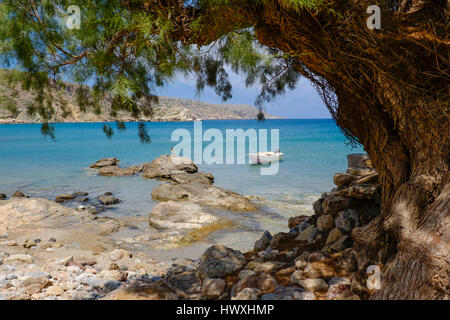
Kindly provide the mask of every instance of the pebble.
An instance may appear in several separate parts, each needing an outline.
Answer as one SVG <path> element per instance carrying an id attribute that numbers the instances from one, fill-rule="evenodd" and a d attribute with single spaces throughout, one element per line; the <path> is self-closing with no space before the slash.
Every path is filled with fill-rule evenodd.
<path id="1" fill-rule="evenodd" d="M 261 291 L 259 289 L 255 288 L 244 288 L 243 290 L 239 292 L 236 296 L 231 298 L 231 300 L 257 300 L 260 295 L 261 295 Z"/>
<path id="2" fill-rule="evenodd" d="M 243 278 L 251 275 L 255 275 L 257 273 L 251 270 L 243 269 L 245 270 L 242 270 L 239 274 L 239 279 L 243 279 Z"/>
<path id="3" fill-rule="evenodd" d="M 7 239 L 8 237 L 8 233 L 5 232 L 5 233 L 0 234 L 0 239 Z"/>
<path id="4" fill-rule="evenodd" d="M 49 295 L 53 295 L 57 296 L 62 294 L 64 291 L 60 286 L 54 285 L 49 287 L 46 290 L 46 294 Z"/>
<path id="5" fill-rule="evenodd" d="M 320 279 L 302 279 L 297 282 L 300 286 L 310 291 L 327 291 L 328 289 L 328 285 L 324 280 L 319 278 Z"/>
<path id="6" fill-rule="evenodd" d="M 90 274 L 83 273 L 81 274 L 75 278 L 75 282 L 76 281 L 82 284 L 87 285 L 91 287 L 98 288 L 103 286 L 104 281 L 100 279 L 94 275 Z"/>
<path id="7" fill-rule="evenodd" d="M 259 265 L 254 268 L 254 271 L 258 273 L 259 272 L 270 272 L 270 271 L 283 269 L 286 265 L 286 263 L 284 263 L 276 261 L 267 261 L 269 262 L 265 262 Z"/>
<path id="8" fill-rule="evenodd" d="M 222 279 L 213 279 L 207 278 L 203 281 L 202 288 L 202 294 L 208 299 L 213 299 L 218 297 L 223 293 L 225 286 L 225 281 Z"/>
<path id="9" fill-rule="evenodd" d="M 130 253 L 125 250 L 121 249 L 114 249 L 110 254 L 110 260 L 115 261 L 119 260 L 126 257 L 131 257 Z"/>

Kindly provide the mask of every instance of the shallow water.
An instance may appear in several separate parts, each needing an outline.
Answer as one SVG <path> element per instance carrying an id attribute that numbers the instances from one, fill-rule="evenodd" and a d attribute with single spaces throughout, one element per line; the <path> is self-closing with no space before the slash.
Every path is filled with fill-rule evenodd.
<path id="1" fill-rule="evenodd" d="M 0 125 L 0 192 L 10 195 L 18 189 L 29 195 L 53 199 L 57 194 L 87 191 L 91 199 L 109 190 L 123 202 L 103 214 L 115 217 L 136 217 L 137 230 L 131 230 L 130 234 L 156 231 L 150 229 L 146 223 L 148 215 L 155 203 L 150 196 L 151 190 L 162 182 L 154 180 L 145 180 L 138 176 L 128 177 L 98 177 L 95 170 L 89 169 L 89 164 L 105 157 L 116 157 L 121 160 L 120 165 L 127 166 L 150 161 L 161 155 L 170 153 L 170 148 L 178 142 L 171 142 L 171 134 L 176 129 L 183 128 L 193 132 L 194 122 L 159 122 L 147 124 L 152 143 L 141 144 L 137 136 L 137 124 L 127 123 L 128 130 L 117 133 L 110 140 L 102 133 L 102 123 L 87 123 L 55 124 L 56 142 L 40 136 L 40 124 Z M 175 255 L 182 251 L 187 255 L 195 255 L 210 243 L 218 242 L 230 245 L 236 248 L 247 249 L 264 229 L 272 232 L 287 231 L 287 217 L 312 213 L 312 204 L 322 193 L 332 188 L 332 176 L 335 172 L 344 171 L 347 166 L 346 154 L 354 152 L 363 152 L 361 148 L 353 149 L 346 144 L 346 140 L 332 120 L 283 119 L 260 122 L 253 120 L 215 120 L 202 122 L 203 131 L 209 128 L 217 128 L 225 135 L 225 129 L 279 129 L 280 150 L 286 154 L 276 175 L 261 176 L 259 166 L 241 165 L 199 165 L 200 170 L 210 172 L 215 175 L 215 185 L 232 190 L 244 195 L 254 195 L 264 198 L 258 201 L 263 210 L 252 213 L 216 213 L 240 224 L 236 230 L 217 232 L 189 250 L 177 250 L 160 253 L 166 256 Z"/>

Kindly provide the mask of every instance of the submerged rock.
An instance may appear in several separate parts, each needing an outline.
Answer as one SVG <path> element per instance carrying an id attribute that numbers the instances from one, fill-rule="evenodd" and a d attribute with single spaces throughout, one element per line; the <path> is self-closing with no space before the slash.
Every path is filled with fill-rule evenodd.
<path id="1" fill-rule="evenodd" d="M 240 251 L 236 250 L 220 245 L 214 245 L 207 249 L 203 254 L 197 267 L 197 275 L 199 279 L 212 278 L 222 278 L 227 275 L 236 271 L 243 267 L 246 261 L 245 257 L 243 255 Z"/>
<path id="2" fill-rule="evenodd" d="M 76 197 L 75 195 L 63 194 L 56 196 L 55 201 L 55 202 L 59 203 L 63 203 L 63 202 L 75 199 Z"/>
<path id="3" fill-rule="evenodd" d="M 189 183 L 185 184 L 179 184 L 175 185 L 171 184 L 163 184 L 153 189 L 152 193 L 152 197 L 157 200 L 173 200 L 171 201 L 188 200 L 198 204 L 221 209 L 235 211 L 253 211 L 257 209 L 250 200 L 232 191 L 226 190 L 215 186 L 198 183 Z"/>
<path id="4" fill-rule="evenodd" d="M 99 169 L 98 174 L 102 176 L 125 176 L 134 175 L 138 173 L 140 171 L 138 171 L 133 168 L 121 168 L 117 166 L 107 166 Z"/>
<path id="5" fill-rule="evenodd" d="M 153 209 L 149 217 L 150 225 L 162 229 L 188 229 L 201 228 L 201 227 L 218 221 L 218 218 L 211 214 L 205 209 L 195 203 L 167 201 L 157 204 Z"/>

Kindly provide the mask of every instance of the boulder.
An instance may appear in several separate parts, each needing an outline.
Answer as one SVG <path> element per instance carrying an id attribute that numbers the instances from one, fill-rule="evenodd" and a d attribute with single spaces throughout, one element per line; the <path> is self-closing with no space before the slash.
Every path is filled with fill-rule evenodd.
<path id="1" fill-rule="evenodd" d="M 296 240 L 301 241 L 309 241 L 309 242 L 313 241 L 317 234 L 318 234 L 318 229 L 313 225 L 311 225 L 304 230 L 297 236 Z"/>
<path id="2" fill-rule="evenodd" d="M 319 199 L 313 203 L 313 209 L 316 216 L 320 216 L 324 214 L 323 206 L 323 202 L 324 198 L 321 198 Z"/>
<path id="3" fill-rule="evenodd" d="M 291 240 L 295 239 L 295 235 L 288 233 L 281 232 L 274 235 L 270 243 L 270 245 L 272 248 L 276 248 L 283 247 L 287 242 L 288 244 Z"/>
<path id="4" fill-rule="evenodd" d="M 120 200 L 116 198 L 109 195 L 101 195 L 103 196 L 99 196 L 98 199 L 99 200 L 101 204 L 106 205 L 111 205 L 116 204 L 120 202 Z"/>
<path id="5" fill-rule="evenodd" d="M 242 268 L 245 264 L 246 260 L 244 256 L 240 251 L 236 250 L 220 245 L 214 245 L 207 249 L 203 254 L 197 267 L 197 275 L 199 279 L 212 278 L 221 278 Z"/>
<path id="6" fill-rule="evenodd" d="M 231 290 L 231 296 L 233 297 L 237 295 L 243 290 L 246 288 L 258 288 L 259 283 L 258 278 L 256 274 L 249 274 L 238 281 L 234 284 Z"/>
<path id="7" fill-rule="evenodd" d="M 0 200 L 5 200 L 7 196 L 6 194 L 0 193 Z"/>
<path id="8" fill-rule="evenodd" d="M 304 221 L 309 219 L 311 217 L 304 215 L 299 215 L 301 216 L 291 217 L 288 220 L 288 225 L 289 229 L 291 229 L 304 222 Z"/>
<path id="9" fill-rule="evenodd" d="M 28 198 L 30 197 L 26 195 L 20 191 L 17 191 L 13 193 L 12 196 L 12 197 L 19 198 Z"/>
<path id="10" fill-rule="evenodd" d="M 333 176 L 333 181 L 336 186 L 340 187 L 347 186 L 354 181 L 359 179 L 359 176 L 354 175 L 346 173 L 335 173 Z"/>
<path id="11" fill-rule="evenodd" d="M 119 163 L 119 159 L 115 158 L 104 158 L 99 160 L 95 163 L 90 165 L 90 168 L 99 169 L 105 167 L 115 166 Z"/>
<path id="12" fill-rule="evenodd" d="M 275 277 L 270 274 L 266 273 L 262 273 L 258 275 L 258 287 L 263 293 L 273 292 L 278 285 L 278 282 Z"/>
<path id="13" fill-rule="evenodd" d="M 159 203 L 154 207 L 149 217 L 150 225 L 159 229 L 169 229 L 173 230 L 184 229 L 191 229 L 200 228 L 203 226 L 211 224 L 218 221 L 218 218 L 211 214 L 205 209 L 195 203 L 167 201 Z"/>
<path id="14" fill-rule="evenodd" d="M 350 206 L 350 202 L 349 198 L 346 197 L 333 195 L 325 199 L 324 200 L 322 204 L 324 210 L 324 214 L 329 214 L 334 215 L 340 211 L 344 209 L 346 209 Z"/>
<path id="15" fill-rule="evenodd" d="M 316 223 L 318 230 L 322 232 L 330 230 L 334 225 L 334 220 L 332 215 L 319 216 Z"/>
<path id="16" fill-rule="evenodd" d="M 369 158 L 368 154 L 364 154 L 358 153 L 360 154 L 349 154 L 347 155 L 348 165 L 349 168 L 352 167 L 364 166 L 370 158 Z"/>
<path id="17" fill-rule="evenodd" d="M 208 299 L 214 299 L 219 297 L 224 292 L 225 286 L 226 285 L 224 280 L 222 279 L 213 279 L 207 278 L 203 281 L 202 286 L 202 295 Z"/>
<path id="18" fill-rule="evenodd" d="M 157 200 L 173 200 L 171 201 L 188 200 L 201 205 L 210 206 L 208 207 L 234 211 L 254 211 L 256 208 L 249 199 L 234 192 L 210 185 L 199 183 L 188 183 L 186 184 L 163 184 L 153 189 L 152 193 L 152 197 Z"/>
<path id="19" fill-rule="evenodd" d="M 198 172 L 198 168 L 189 158 L 174 156 L 164 155 L 155 159 L 151 162 L 145 165 L 142 169 L 143 177 L 147 179 L 157 179 L 170 180 L 172 174 L 187 173 L 192 174 Z"/>
<path id="20" fill-rule="evenodd" d="M 337 228 L 335 228 L 331 230 L 326 240 L 326 245 L 328 245 L 335 242 L 336 241 L 340 238 L 342 237 L 342 232 Z"/>
<path id="21" fill-rule="evenodd" d="M 335 222 L 336 228 L 339 228 L 342 232 L 346 233 L 350 233 L 352 229 L 360 225 L 359 222 L 358 212 L 356 210 L 352 209 L 348 209 L 339 212 L 337 218 L 336 216 Z"/>
<path id="22" fill-rule="evenodd" d="M 270 245 L 270 241 L 272 240 L 272 236 L 269 231 L 265 231 L 260 239 L 255 242 L 254 245 L 254 250 L 255 250 L 259 251 L 264 250 Z"/>

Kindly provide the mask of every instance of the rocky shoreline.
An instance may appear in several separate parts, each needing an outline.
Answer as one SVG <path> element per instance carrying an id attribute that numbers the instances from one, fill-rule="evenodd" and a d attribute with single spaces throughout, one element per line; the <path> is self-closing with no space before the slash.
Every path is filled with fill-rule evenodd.
<path id="1" fill-rule="evenodd" d="M 325 193 L 314 204 L 314 216 L 292 216 L 287 223 L 288 231 L 272 235 L 267 230 L 256 243 L 252 251 L 244 253 L 219 245 L 212 246 L 197 260 L 180 258 L 170 262 L 158 262 L 141 249 L 157 242 L 161 247 L 180 246 L 195 242 L 213 232 L 229 226 L 230 222 L 214 214 L 214 209 L 248 212 L 258 209 L 251 199 L 213 185 L 214 178 L 211 174 L 199 172 L 197 166 L 187 158 L 163 156 L 151 162 L 125 168 L 119 167 L 119 160 L 114 158 L 102 159 L 90 166 L 100 175 L 109 176 L 141 175 L 145 179 L 157 179 L 165 182 L 153 190 L 151 196 L 159 202 L 148 216 L 148 223 L 161 232 L 158 239 L 145 234 L 118 241 L 111 237 L 128 223 L 98 214 L 120 200 L 108 193 L 90 199 L 86 192 L 59 195 L 54 201 L 29 197 L 17 191 L 11 199 L 0 193 L 0 299 L 235 299 L 256 300 L 366 299 L 370 292 L 365 285 L 368 273 L 358 269 L 357 257 L 353 249 L 352 230 L 370 222 L 380 211 L 378 177 L 366 155 L 349 155 L 349 167 L 346 173 L 335 174 L 333 180 L 337 187 Z M 62 205 L 73 201 L 81 203 L 78 207 L 72 208 Z"/>

